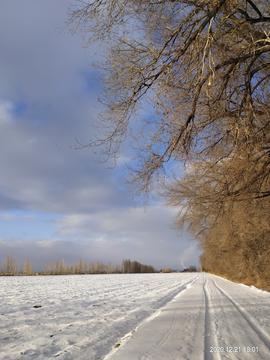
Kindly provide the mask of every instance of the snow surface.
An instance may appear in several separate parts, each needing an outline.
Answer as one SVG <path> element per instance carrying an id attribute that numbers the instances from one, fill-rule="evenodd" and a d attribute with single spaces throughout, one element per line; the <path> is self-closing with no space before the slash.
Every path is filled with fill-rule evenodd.
<path id="1" fill-rule="evenodd" d="M 203 273 L 137 274 L 12 277 L 0 277 L 0 359 L 10 360 L 23 359 L 52 359 L 56 357 L 61 359 L 150 360 L 171 360 L 186 359 L 190 360 L 231 359 L 270 359 L 270 293 L 256 288 L 234 283 L 216 276 Z"/>

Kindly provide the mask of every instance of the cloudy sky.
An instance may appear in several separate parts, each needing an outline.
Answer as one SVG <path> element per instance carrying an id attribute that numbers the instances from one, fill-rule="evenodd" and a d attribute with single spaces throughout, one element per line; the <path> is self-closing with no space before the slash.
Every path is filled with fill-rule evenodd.
<path id="1" fill-rule="evenodd" d="M 117 168 L 109 171 L 105 165 L 95 163 L 96 156 L 89 149 L 79 150 L 70 149 L 75 143 L 75 138 L 87 142 L 95 131 L 91 126 L 101 109 L 97 100 L 100 89 L 96 79 L 97 75 L 91 67 L 90 49 L 81 48 L 82 39 L 79 33 L 73 36 L 69 33 L 59 31 L 67 17 L 69 0 L 9 0 L 1 3 L 0 22 L 0 151 L 0 259 L 2 267 L 10 250 L 21 265 L 26 258 L 33 263 L 35 271 L 42 271 L 47 261 L 63 258 L 71 263 L 77 262 L 80 257 L 86 261 L 119 262 L 124 258 L 155 266 L 158 270 L 164 266 L 179 269 L 192 265 L 199 266 L 197 245 L 188 234 L 179 234 L 170 228 L 173 211 L 167 208 L 157 199 L 144 208 L 142 203 L 134 201 L 125 184 L 125 176 L 120 162 Z"/>

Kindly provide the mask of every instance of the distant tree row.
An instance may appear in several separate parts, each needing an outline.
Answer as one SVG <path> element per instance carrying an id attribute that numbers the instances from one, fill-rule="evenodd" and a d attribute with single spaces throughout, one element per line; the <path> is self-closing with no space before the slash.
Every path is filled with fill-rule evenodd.
<path id="1" fill-rule="evenodd" d="M 145 265 L 138 262 L 137 261 L 123 260 L 121 264 L 113 264 L 109 262 L 108 264 L 104 264 L 100 261 L 94 262 L 92 261 L 88 263 L 80 258 L 78 262 L 73 265 L 69 265 L 64 259 L 56 260 L 55 262 L 47 261 L 46 264 L 45 271 L 39 274 L 50 275 L 80 274 L 102 274 L 125 273 L 153 273 L 158 271 L 152 266 L 150 265 Z M 17 262 L 12 257 L 12 252 L 11 250 L 6 259 L 4 269 L 0 268 L 0 273 L 7 275 L 33 275 L 33 266 L 27 259 L 24 261 L 24 265 L 23 269 L 19 267 Z"/>
<path id="2" fill-rule="evenodd" d="M 197 270 L 196 266 L 189 266 L 189 268 L 186 268 L 181 271 L 173 270 L 169 267 L 165 268 L 162 268 L 160 272 L 163 273 L 181 272 L 197 272 Z"/>
<path id="3" fill-rule="evenodd" d="M 12 255 L 12 251 L 10 251 L 9 254 L 6 259 L 4 268 L 3 270 L 1 266 L 0 269 L 0 273 L 3 273 L 7 275 L 14 275 L 18 274 L 25 275 L 30 275 L 32 274 L 33 266 L 27 259 L 24 261 L 24 265 L 23 268 L 20 267 L 17 261 L 13 259 Z"/>
<path id="4" fill-rule="evenodd" d="M 124 260 L 123 259 L 122 264 L 112 264 L 110 261 L 107 265 L 99 261 L 95 262 L 92 261 L 88 263 L 80 258 L 76 264 L 70 266 L 66 263 L 64 259 L 56 260 L 54 264 L 51 262 L 46 262 L 46 268 L 45 273 L 48 274 L 102 274 L 125 273 L 152 273 L 157 271 L 153 266 L 147 265 L 142 264 L 136 261 Z"/>
<path id="5" fill-rule="evenodd" d="M 158 271 L 152 266 L 150 265 L 144 265 L 136 261 L 124 260 L 122 262 L 122 272 L 125 273 L 154 273 Z"/>

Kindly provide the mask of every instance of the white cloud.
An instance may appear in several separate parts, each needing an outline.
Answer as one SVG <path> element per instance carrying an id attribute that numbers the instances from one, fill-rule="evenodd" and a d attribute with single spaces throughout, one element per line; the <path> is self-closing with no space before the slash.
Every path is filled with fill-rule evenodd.
<path id="1" fill-rule="evenodd" d="M 14 219 L 14 215 L 8 213 L 4 213 L 0 215 L 0 221 L 5 222 L 9 221 L 13 221 Z"/>
<path id="2" fill-rule="evenodd" d="M 9 213 L 2 213 L 4 214 L 0 214 L 0 221 L 5 222 L 13 222 L 18 220 L 21 221 L 34 221 L 38 219 L 38 217 L 34 215 L 25 215 L 19 216 Z"/>
<path id="3" fill-rule="evenodd" d="M 116 238 L 118 237 L 134 239 L 139 238 L 149 242 L 152 241 L 177 241 L 175 232 L 169 228 L 171 211 L 160 204 L 150 204 L 145 212 L 145 207 L 135 207 L 131 204 L 118 208 L 117 203 L 109 209 L 87 214 L 78 214 L 65 215 L 51 222 L 61 229 L 54 235 L 64 237 L 69 237 L 80 236 L 86 238 L 93 238 L 105 233 L 107 237 Z"/>
<path id="4" fill-rule="evenodd" d="M 0 103 L 0 125 L 11 123 L 12 121 L 11 111 L 12 111 L 14 107 L 12 102 L 10 101 L 5 100 L 1 100 Z"/>

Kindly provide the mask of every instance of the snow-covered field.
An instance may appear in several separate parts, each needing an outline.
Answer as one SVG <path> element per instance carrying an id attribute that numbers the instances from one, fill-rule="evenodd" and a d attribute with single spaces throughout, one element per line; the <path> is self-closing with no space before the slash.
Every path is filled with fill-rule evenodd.
<path id="1" fill-rule="evenodd" d="M 230 359 L 270 359 L 270 293 L 240 284 L 236 284 L 212 275 L 202 273 L 174 274 L 137 274 L 12 277 L 0 277 L 0 359 L 10 360 L 23 359 L 51 359 L 55 357 L 62 359 L 151 360 L 174 360 L 187 359 L 191 360 Z"/>

